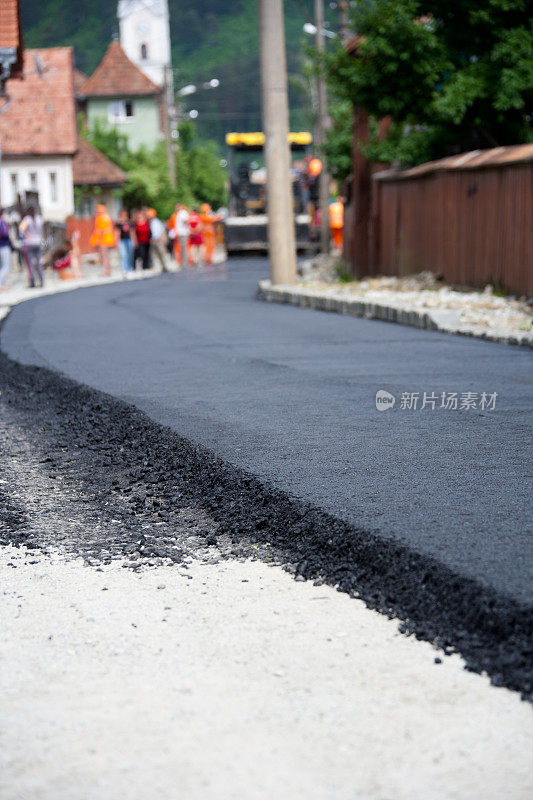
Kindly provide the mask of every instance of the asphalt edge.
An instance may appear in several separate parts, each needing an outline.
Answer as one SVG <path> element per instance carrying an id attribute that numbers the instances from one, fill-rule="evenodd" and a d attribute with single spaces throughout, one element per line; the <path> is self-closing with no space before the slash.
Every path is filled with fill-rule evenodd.
<path id="1" fill-rule="evenodd" d="M 533 665 L 530 658 L 533 635 L 533 608 L 525 606 L 468 577 L 456 573 L 435 559 L 350 524 L 296 497 L 277 489 L 154 421 L 136 407 L 43 367 L 25 366 L 9 358 L 2 349 L 0 337 L 0 358 L 25 381 L 34 381 L 57 399 L 59 408 L 72 401 L 75 412 L 120 419 L 122 428 L 143 443 L 143 456 L 150 456 L 152 474 L 160 476 L 163 494 L 172 508 L 176 479 L 167 480 L 169 465 L 180 480 L 183 492 L 188 499 L 206 510 L 219 525 L 218 535 L 227 534 L 236 545 L 245 538 L 274 549 L 278 561 L 297 578 L 328 584 L 349 595 L 363 600 L 368 607 L 399 621 L 401 632 L 429 642 L 445 654 L 460 653 L 469 671 L 488 674 L 492 684 L 519 692 L 523 699 L 533 700 Z"/>
<path id="2" fill-rule="evenodd" d="M 150 275 L 145 273 L 148 272 L 135 270 L 128 280 L 121 274 L 114 274 L 105 278 L 99 277 L 76 279 L 59 283 L 53 283 L 47 282 L 44 287 L 37 287 L 30 289 L 26 287 L 14 288 L 18 293 L 15 297 L 7 298 L 8 302 L 1 302 L 6 299 L 4 295 L 0 295 L 0 323 L 10 313 L 11 309 L 19 304 L 55 294 L 61 294 L 79 290 L 118 283 L 123 283 L 127 280 L 132 281 L 143 280 L 159 277 L 162 273 L 149 271 Z M 12 292 L 13 286 L 7 291 Z M 21 296 L 20 292 L 25 292 Z"/>
<path id="3" fill-rule="evenodd" d="M 533 337 L 493 334 L 486 332 L 477 332 L 471 329 L 443 325 L 438 319 L 438 313 L 424 312 L 416 310 L 407 310 L 384 304 L 369 302 L 359 299 L 326 295 L 300 287 L 296 288 L 289 286 L 272 286 L 269 280 L 263 280 L 258 282 L 257 298 L 262 301 L 293 305 L 304 308 L 336 313 L 367 319 L 374 319 L 444 333 L 461 335 L 501 344 L 529 347 L 533 347 Z"/>

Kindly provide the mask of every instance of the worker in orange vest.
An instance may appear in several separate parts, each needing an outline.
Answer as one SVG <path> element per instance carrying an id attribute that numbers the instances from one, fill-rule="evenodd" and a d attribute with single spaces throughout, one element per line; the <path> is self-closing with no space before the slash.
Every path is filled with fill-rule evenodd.
<path id="1" fill-rule="evenodd" d="M 180 206 L 177 203 L 174 211 L 168 220 L 166 225 L 168 233 L 169 252 L 179 264 L 181 261 L 181 253 L 179 240 L 176 234 L 175 228 L 176 224 L 176 218 L 177 212 Z"/>
<path id="2" fill-rule="evenodd" d="M 98 248 L 99 253 L 102 266 L 102 275 L 106 277 L 111 276 L 111 269 L 109 252 L 111 248 L 115 247 L 115 235 L 113 223 L 108 213 L 105 205 L 100 204 L 96 206 L 96 213 L 94 227 L 90 240 L 91 246 Z"/>
<path id="3" fill-rule="evenodd" d="M 322 163 L 320 159 L 316 157 L 309 160 L 308 167 L 308 173 L 311 177 L 316 178 L 321 173 L 322 169 Z"/>
<path id="4" fill-rule="evenodd" d="M 215 249 L 215 223 L 218 218 L 213 214 L 210 204 L 204 203 L 201 207 L 201 214 L 202 230 L 204 250 L 204 262 L 207 264 L 213 264 L 213 261 Z"/>
<path id="5" fill-rule="evenodd" d="M 341 197 L 337 197 L 336 200 L 329 205 L 329 224 L 333 243 L 336 250 L 342 251 L 343 243 L 344 206 Z"/>

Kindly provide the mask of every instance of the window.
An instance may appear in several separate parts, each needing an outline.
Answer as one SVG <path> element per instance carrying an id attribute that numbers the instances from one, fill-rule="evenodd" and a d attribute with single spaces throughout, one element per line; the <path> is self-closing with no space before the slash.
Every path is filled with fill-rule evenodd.
<path id="1" fill-rule="evenodd" d="M 147 46 L 144 42 L 141 46 L 140 51 L 140 55 L 142 60 L 147 60 L 148 56 L 148 50 Z"/>
<path id="2" fill-rule="evenodd" d="M 49 172 L 50 186 L 50 198 L 52 203 L 57 203 L 58 201 L 57 172 Z"/>
<path id="3" fill-rule="evenodd" d="M 131 121 L 134 116 L 134 105 L 132 101 L 116 100 L 111 102 L 110 101 L 108 113 L 109 121 L 111 123 Z"/>
<path id="4" fill-rule="evenodd" d="M 88 218 L 92 216 L 94 212 L 94 205 L 92 197 L 88 195 L 84 195 L 80 194 L 76 191 L 75 196 L 75 216 L 83 218 Z"/>
<path id="5" fill-rule="evenodd" d="M 10 177 L 12 193 L 13 203 L 16 203 L 18 200 L 18 173 L 11 173 Z"/>
<path id="6" fill-rule="evenodd" d="M 36 172 L 32 172 L 29 176 L 30 188 L 33 191 L 37 191 L 38 187 L 37 174 Z"/>

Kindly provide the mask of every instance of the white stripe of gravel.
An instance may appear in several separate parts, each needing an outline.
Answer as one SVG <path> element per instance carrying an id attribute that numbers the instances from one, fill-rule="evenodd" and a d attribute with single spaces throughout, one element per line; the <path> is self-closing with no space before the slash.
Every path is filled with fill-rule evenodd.
<path id="1" fill-rule="evenodd" d="M 295 581 L 280 569 L 258 562 L 192 563 L 190 569 L 159 567 L 135 574 L 115 562 L 99 571 L 78 562 L 9 547 L 0 550 L 1 607 L 0 682 L 1 691 L 0 796 L 5 800 L 277 800 L 433 800 L 515 800 L 531 797 L 530 743 L 533 732 L 530 707 L 509 691 L 492 687 L 486 678 L 465 672 L 458 656 L 436 665 L 433 647 L 398 634 L 396 624 L 333 589 Z"/>

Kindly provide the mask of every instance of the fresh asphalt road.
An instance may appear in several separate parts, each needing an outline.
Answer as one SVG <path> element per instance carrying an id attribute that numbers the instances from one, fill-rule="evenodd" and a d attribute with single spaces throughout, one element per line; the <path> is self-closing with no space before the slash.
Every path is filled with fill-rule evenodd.
<path id="1" fill-rule="evenodd" d="M 385 323 L 260 302 L 255 299 L 257 280 L 267 275 L 267 261 L 244 259 L 197 274 L 185 273 L 139 282 L 115 284 L 40 298 L 15 307 L 2 329 L 2 348 L 21 363 L 45 366 L 136 405 L 154 419 L 270 483 L 382 537 L 391 537 L 523 602 L 531 602 L 530 453 L 531 351 Z M 497 393 L 495 410 L 445 410 L 438 408 L 441 392 Z M 435 393 L 439 398 L 435 409 L 402 410 L 399 399 L 403 392 Z M 398 398 L 393 410 L 377 411 L 375 394 L 383 388 Z"/>

